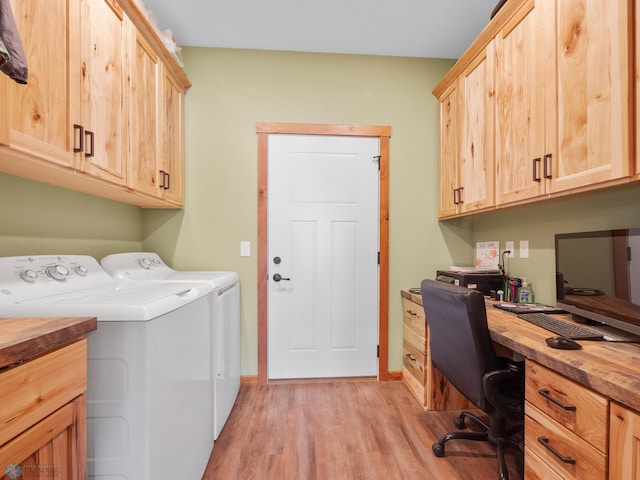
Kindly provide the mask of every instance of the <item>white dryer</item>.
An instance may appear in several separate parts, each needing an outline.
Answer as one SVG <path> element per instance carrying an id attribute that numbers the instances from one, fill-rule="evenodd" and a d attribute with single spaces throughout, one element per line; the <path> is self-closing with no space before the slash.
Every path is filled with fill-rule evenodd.
<path id="1" fill-rule="evenodd" d="M 214 389 L 214 408 L 213 417 L 214 439 L 217 439 L 234 405 L 240 386 L 240 286 L 238 273 L 229 271 L 177 271 L 169 267 L 155 252 L 128 252 L 109 255 L 101 259 L 100 263 L 104 269 L 114 277 L 133 281 L 182 282 L 207 282 L 214 290 L 214 304 L 212 320 L 212 366 Z"/>
<path id="2" fill-rule="evenodd" d="M 213 447 L 210 321 L 213 304 L 212 287 L 205 283 L 167 282 L 163 284 L 144 282 L 123 282 L 108 275 L 93 257 L 78 255 L 49 255 L 0 258 L 0 317 L 67 316 L 96 316 L 99 328 L 88 336 L 87 438 L 88 478 L 116 478 L 124 480 L 159 480 L 181 478 L 201 478 Z"/>

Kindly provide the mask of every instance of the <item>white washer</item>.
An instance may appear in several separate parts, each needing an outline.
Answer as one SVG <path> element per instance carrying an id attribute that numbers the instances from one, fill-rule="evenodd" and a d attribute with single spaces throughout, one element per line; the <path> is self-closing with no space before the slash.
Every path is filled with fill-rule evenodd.
<path id="1" fill-rule="evenodd" d="M 213 447 L 210 321 L 213 304 L 213 289 L 208 283 L 175 283 L 122 282 L 108 275 L 93 257 L 76 255 L 38 256 L 0 258 L 0 317 L 67 316 L 96 316 L 99 328 L 88 336 L 87 449 L 89 478 L 132 480 L 159 480 L 181 478 L 201 478 Z"/>
<path id="2" fill-rule="evenodd" d="M 109 255 L 101 259 L 100 263 L 104 269 L 114 277 L 133 281 L 182 282 L 207 282 L 214 290 L 214 304 L 212 322 L 212 352 L 212 370 L 214 374 L 214 439 L 217 439 L 234 405 L 240 386 L 240 286 L 238 273 L 228 271 L 177 271 L 167 266 L 155 252 L 128 252 Z"/>

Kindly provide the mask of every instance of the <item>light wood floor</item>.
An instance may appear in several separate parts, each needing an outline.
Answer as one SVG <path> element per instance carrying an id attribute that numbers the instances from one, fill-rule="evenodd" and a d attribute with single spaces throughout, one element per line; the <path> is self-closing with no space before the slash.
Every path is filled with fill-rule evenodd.
<path id="1" fill-rule="evenodd" d="M 459 440 L 447 443 L 445 458 L 436 458 L 431 450 L 432 443 L 443 433 L 455 430 L 452 419 L 457 412 L 425 412 L 401 382 L 345 381 L 337 382 L 289 384 L 272 384 L 264 386 L 242 386 L 235 406 L 215 445 L 203 480 L 330 480 L 471 479 L 484 480 L 497 478 L 497 464 L 493 447 L 485 443 Z M 508 456 L 510 480 L 521 480 L 522 457 L 514 449 Z"/>

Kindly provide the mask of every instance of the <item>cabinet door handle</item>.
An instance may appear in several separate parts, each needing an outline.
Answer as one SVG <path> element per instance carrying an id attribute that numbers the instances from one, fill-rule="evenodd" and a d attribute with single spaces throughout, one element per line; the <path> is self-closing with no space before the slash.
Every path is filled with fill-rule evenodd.
<path id="1" fill-rule="evenodd" d="M 74 137 L 73 142 L 74 146 L 73 149 L 74 153 L 78 153 L 84 151 L 84 130 L 83 126 L 76 124 L 73 125 L 74 133 Z M 78 140 L 79 145 L 76 147 L 76 140 Z"/>
<path id="2" fill-rule="evenodd" d="M 86 130 L 85 131 L 84 133 L 86 137 L 89 137 L 89 145 L 90 149 L 89 152 L 85 152 L 85 157 L 93 157 L 94 155 L 94 132 Z"/>
<path id="3" fill-rule="evenodd" d="M 538 437 L 538 442 L 540 443 L 553 454 L 563 462 L 569 464 L 576 464 L 576 460 L 569 456 L 564 456 L 549 444 L 549 439 L 543 436 L 540 437 Z"/>
<path id="4" fill-rule="evenodd" d="M 463 204 L 463 197 L 462 195 L 464 187 L 459 187 L 458 190 L 459 190 L 459 194 L 458 198 L 459 200 L 459 204 Z"/>
<path id="5" fill-rule="evenodd" d="M 416 316 L 417 316 L 417 313 L 412 311 L 413 310 L 408 309 L 410 310 L 406 310 L 406 311 L 409 315 Z"/>
<path id="6" fill-rule="evenodd" d="M 170 189 L 170 174 L 167 172 L 165 172 L 164 180 L 166 180 L 167 181 L 163 181 L 163 188 L 167 190 Z"/>
<path id="7" fill-rule="evenodd" d="M 544 178 L 549 179 L 553 178 L 552 177 L 552 154 L 548 154 L 544 155 Z"/>
<path id="8" fill-rule="evenodd" d="M 541 181 L 540 172 L 540 168 L 541 158 L 539 157 L 534 159 L 533 160 L 533 176 L 532 180 L 535 182 L 539 182 Z"/>
<path id="9" fill-rule="evenodd" d="M 457 188 L 453 190 L 453 201 L 454 205 L 458 205 L 459 203 L 459 198 L 458 200 L 459 194 L 459 188 L 458 190 Z"/>
<path id="10" fill-rule="evenodd" d="M 410 353 L 407 353 L 406 356 L 406 358 L 412 362 L 415 362 L 416 360 L 415 356 L 414 358 Z"/>
<path id="11" fill-rule="evenodd" d="M 542 389 L 537 392 L 545 398 L 550 401 L 564 410 L 571 411 L 576 411 L 576 407 L 577 406 L 564 404 L 551 396 L 549 390 L 545 389 Z"/>

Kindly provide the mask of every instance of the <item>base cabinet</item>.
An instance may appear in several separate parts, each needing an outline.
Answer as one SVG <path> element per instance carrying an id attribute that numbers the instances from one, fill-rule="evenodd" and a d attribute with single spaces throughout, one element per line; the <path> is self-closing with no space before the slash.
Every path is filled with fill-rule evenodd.
<path id="1" fill-rule="evenodd" d="M 432 365 L 429 347 L 429 333 L 428 322 L 425 318 L 424 310 L 422 305 L 412 300 L 411 294 L 407 292 L 402 292 L 403 324 L 403 381 L 425 410 L 439 410 L 473 408 L 472 404 Z"/>
<path id="2" fill-rule="evenodd" d="M 63 480 L 86 480 L 86 404 L 87 344 L 85 339 L 16 366 L 7 368 L 0 373 L 0 465 L 6 475 L 1 479 L 18 478 L 53 478 Z"/>
<path id="3" fill-rule="evenodd" d="M 634 480 L 640 478 L 640 413 L 625 407 L 615 402 L 611 402 L 610 419 L 610 447 L 609 470 L 609 478 L 617 480 Z"/>

